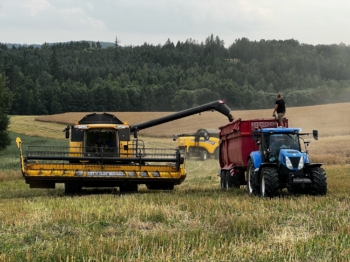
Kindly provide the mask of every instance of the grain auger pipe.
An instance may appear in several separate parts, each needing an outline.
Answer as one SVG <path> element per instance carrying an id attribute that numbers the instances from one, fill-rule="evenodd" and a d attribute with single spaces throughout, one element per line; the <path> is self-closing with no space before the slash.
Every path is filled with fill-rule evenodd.
<path id="1" fill-rule="evenodd" d="M 226 105 L 224 100 L 218 100 L 212 102 L 195 107 L 178 112 L 170 115 L 148 121 L 138 124 L 131 126 L 130 132 L 134 132 L 135 137 L 136 136 L 138 131 L 168 122 L 186 117 L 199 113 L 206 111 L 213 111 L 215 110 L 219 112 L 228 117 L 229 122 L 232 122 L 234 119 L 230 112 L 232 110 Z"/>

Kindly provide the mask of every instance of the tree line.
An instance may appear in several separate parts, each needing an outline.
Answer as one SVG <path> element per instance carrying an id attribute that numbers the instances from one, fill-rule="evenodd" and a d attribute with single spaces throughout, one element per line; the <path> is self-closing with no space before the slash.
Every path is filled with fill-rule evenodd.
<path id="1" fill-rule="evenodd" d="M 225 99 L 230 108 L 243 110 L 268 108 L 273 106 L 277 93 L 282 93 L 289 107 L 350 101 L 350 47 L 343 44 L 335 45 L 314 45 L 302 44 L 295 40 L 269 40 L 251 41 L 246 38 L 238 39 L 227 48 L 219 37 L 211 35 L 201 42 L 191 39 L 175 44 L 169 39 L 162 45 L 121 46 L 117 38 L 113 46 L 103 48 L 99 42 L 89 42 L 85 41 L 53 44 L 43 44 L 40 48 L 31 46 L 8 46 L 0 43 L 0 73 L 13 102 L 7 105 L 6 112 L 11 115 L 32 115 L 53 114 L 76 111 L 102 112 L 121 111 L 178 111 L 218 99 Z"/>

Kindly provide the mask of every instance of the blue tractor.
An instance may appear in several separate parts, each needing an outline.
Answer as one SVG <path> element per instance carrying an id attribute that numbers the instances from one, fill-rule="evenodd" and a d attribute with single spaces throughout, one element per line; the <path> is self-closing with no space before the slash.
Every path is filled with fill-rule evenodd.
<path id="1" fill-rule="evenodd" d="M 308 154 L 307 148 L 311 141 L 309 140 L 306 141 L 304 137 L 312 133 L 302 133 L 300 128 L 286 128 L 282 127 L 274 128 L 259 128 L 253 131 L 253 138 L 259 146 L 259 150 L 251 152 L 249 157 L 247 171 L 247 186 L 249 194 L 259 195 L 266 197 L 274 197 L 280 194 L 281 190 L 286 188 L 290 193 L 299 193 L 319 195 L 325 195 L 327 191 L 327 184 L 326 173 L 322 167 L 322 163 L 311 163 Z M 318 131 L 314 129 L 312 134 L 315 140 L 318 140 Z"/>

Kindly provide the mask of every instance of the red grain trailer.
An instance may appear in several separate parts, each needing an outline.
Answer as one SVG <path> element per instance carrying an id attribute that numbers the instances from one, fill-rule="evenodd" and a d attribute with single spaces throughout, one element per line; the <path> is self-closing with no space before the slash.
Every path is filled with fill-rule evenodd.
<path id="1" fill-rule="evenodd" d="M 220 143 L 220 155 L 219 159 L 220 165 L 220 172 L 219 172 L 221 188 L 238 187 L 247 184 L 247 179 L 245 174 L 247 170 L 248 163 L 247 163 L 249 155 L 252 151 L 258 151 L 258 145 L 252 136 L 253 130 L 257 130 L 259 127 L 264 128 L 274 128 L 278 127 L 278 119 L 264 119 L 242 120 L 240 118 L 223 126 L 219 127 L 220 131 L 219 133 Z M 285 127 L 288 127 L 288 121 L 286 118 L 285 123 Z"/>

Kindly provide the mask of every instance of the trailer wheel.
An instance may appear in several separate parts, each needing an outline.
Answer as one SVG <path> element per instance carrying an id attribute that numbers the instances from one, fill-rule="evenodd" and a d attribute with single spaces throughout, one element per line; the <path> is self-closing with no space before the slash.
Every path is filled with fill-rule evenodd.
<path id="1" fill-rule="evenodd" d="M 257 193 L 257 189 L 255 183 L 254 166 L 252 160 L 250 160 L 248 161 L 247 178 L 247 190 L 250 195 L 256 195 Z"/>
<path id="2" fill-rule="evenodd" d="M 230 187 L 237 188 L 239 189 L 241 184 L 241 173 L 238 172 L 232 176 L 229 176 L 230 182 Z"/>
<path id="3" fill-rule="evenodd" d="M 230 177 L 228 176 L 228 172 L 226 171 L 222 171 L 222 173 L 220 177 L 220 181 L 221 189 L 227 190 L 230 187 L 229 182 Z"/>
<path id="4" fill-rule="evenodd" d="M 319 167 L 315 167 L 310 169 L 310 172 L 312 183 L 311 193 L 315 195 L 326 195 L 327 189 L 327 183 L 326 174 L 324 169 Z"/>
<path id="5" fill-rule="evenodd" d="M 263 197 L 270 197 L 270 198 L 274 197 L 278 195 L 279 187 L 279 183 L 278 174 L 276 169 L 272 168 L 264 167 L 266 168 L 262 168 L 261 172 L 260 189 L 260 195 Z"/>
<path id="6" fill-rule="evenodd" d="M 225 182 L 226 178 L 227 177 L 220 176 L 220 185 L 221 189 L 225 189 L 225 188 L 226 180 Z"/>
<path id="7" fill-rule="evenodd" d="M 208 156 L 208 152 L 206 150 L 202 150 L 200 154 L 201 154 L 200 160 L 201 159 L 203 161 L 207 160 Z"/>

